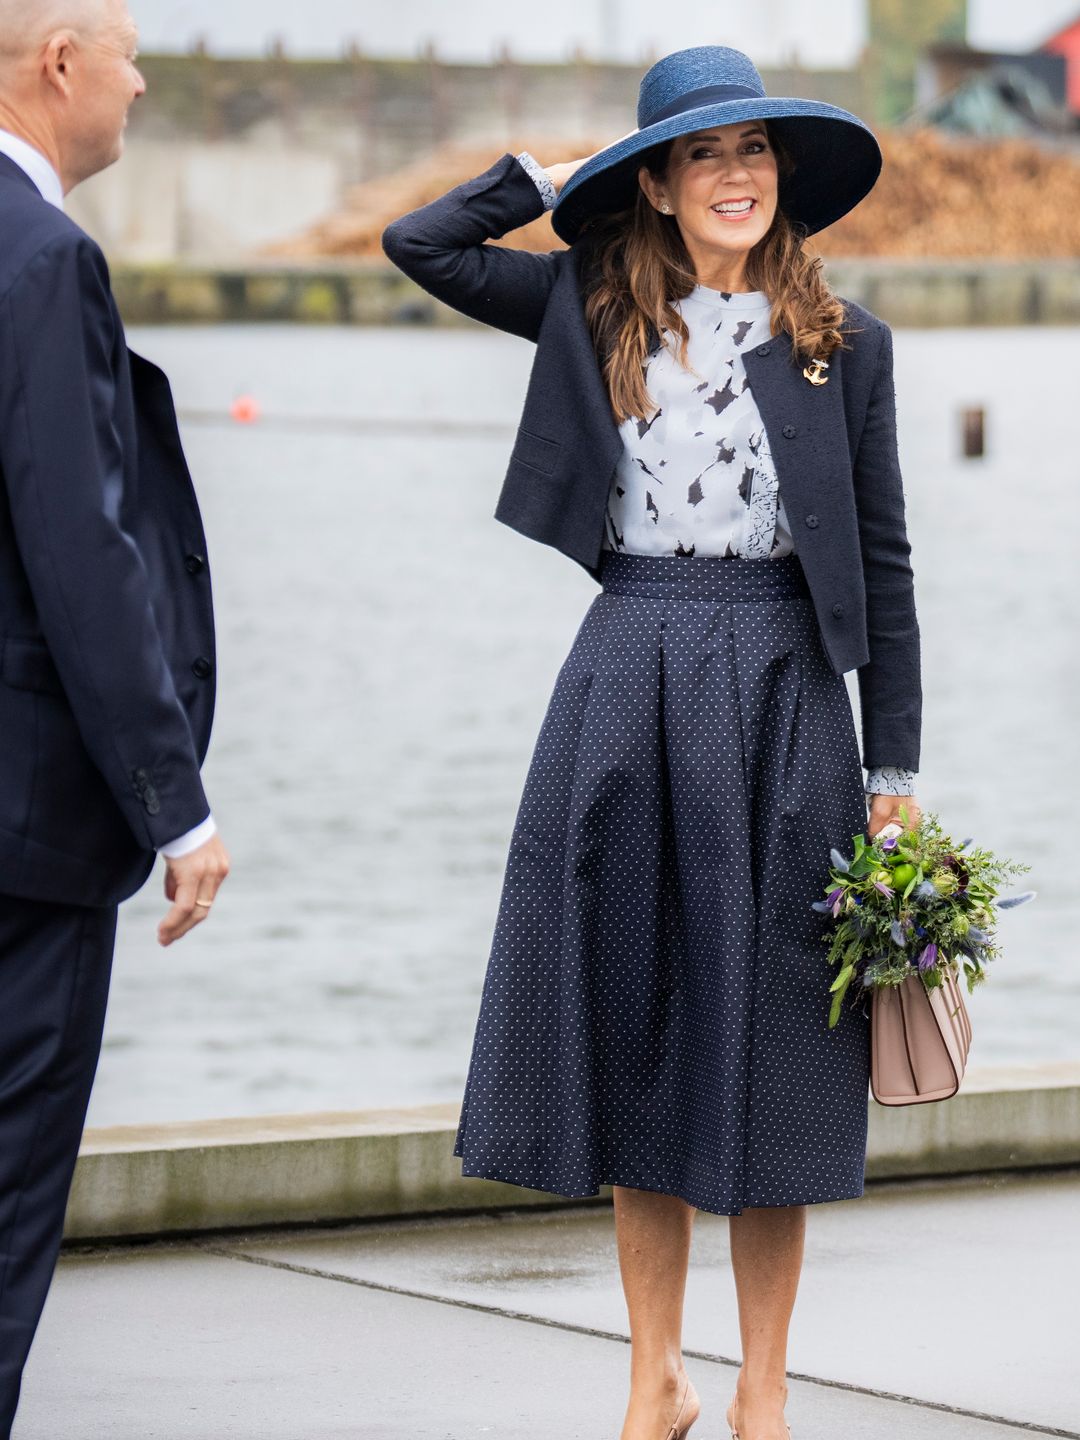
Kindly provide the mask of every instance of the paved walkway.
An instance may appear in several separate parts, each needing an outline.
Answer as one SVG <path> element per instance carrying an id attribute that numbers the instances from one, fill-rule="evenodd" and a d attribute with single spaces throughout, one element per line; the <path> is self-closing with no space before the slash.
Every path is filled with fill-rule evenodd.
<path id="1" fill-rule="evenodd" d="M 26 1375 L 16 1440 L 339 1440 L 478 1440 L 617 1440 L 626 1399 L 629 1353 L 610 1206 L 583 1205 L 551 1211 L 422 1220 L 65 1254 Z M 1080 1436 L 1077 1298 L 1080 1293 L 1080 1172 L 871 1186 L 862 1200 L 810 1207 L 805 1266 L 793 1323 L 789 1417 L 794 1440 L 1001 1440 L 1024 1433 Z M 699 1213 L 695 1228 L 683 1342 L 703 1406 L 692 1440 L 726 1440 L 722 1414 L 734 1384 L 739 1341 L 725 1218 Z"/>

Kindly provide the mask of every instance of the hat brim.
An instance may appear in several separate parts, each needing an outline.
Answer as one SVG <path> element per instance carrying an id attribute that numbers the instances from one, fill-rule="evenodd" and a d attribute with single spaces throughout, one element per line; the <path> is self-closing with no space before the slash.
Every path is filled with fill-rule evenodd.
<path id="1" fill-rule="evenodd" d="M 587 218 L 631 206 L 639 188 L 637 176 L 641 153 L 660 143 L 714 125 L 766 118 L 795 161 L 795 172 L 779 182 L 778 203 L 788 218 L 812 234 L 835 222 L 859 203 L 874 186 L 883 165 L 879 143 L 870 128 L 853 113 L 826 103 L 790 97 L 761 97 L 715 103 L 679 113 L 637 132 L 589 158 L 562 187 L 551 214 L 553 229 L 568 244 L 573 244 Z"/>

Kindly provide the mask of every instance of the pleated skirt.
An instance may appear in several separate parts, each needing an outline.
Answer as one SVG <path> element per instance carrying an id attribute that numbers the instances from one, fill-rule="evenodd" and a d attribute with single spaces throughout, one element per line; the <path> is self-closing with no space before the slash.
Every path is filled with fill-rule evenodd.
<path id="1" fill-rule="evenodd" d="M 532 757 L 512 834 L 454 1147 L 465 1176 L 490 1178 L 569 1197 L 588 1197 L 610 1183 L 666 1193 L 713 1213 L 850 1198 L 863 1193 L 868 1107 L 869 1007 L 846 1006 L 837 1027 L 828 1029 L 827 920 L 810 907 L 822 894 L 832 845 L 844 849 L 867 822 L 860 758 L 847 686 L 828 664 L 800 561 L 647 556 L 605 551 L 600 584 L 558 674 Z"/>

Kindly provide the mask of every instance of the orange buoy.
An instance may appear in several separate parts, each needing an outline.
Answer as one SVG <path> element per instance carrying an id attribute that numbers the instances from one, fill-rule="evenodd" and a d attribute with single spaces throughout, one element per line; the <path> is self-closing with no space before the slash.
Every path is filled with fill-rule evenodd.
<path id="1" fill-rule="evenodd" d="M 261 414 L 260 406 L 254 397 L 243 393 L 235 398 L 230 408 L 230 416 L 235 422 L 243 424 L 251 424 L 258 420 Z"/>

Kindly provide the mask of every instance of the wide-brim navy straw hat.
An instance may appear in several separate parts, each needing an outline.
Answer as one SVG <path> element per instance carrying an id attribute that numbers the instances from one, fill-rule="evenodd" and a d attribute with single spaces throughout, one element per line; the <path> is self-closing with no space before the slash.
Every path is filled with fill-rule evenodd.
<path id="1" fill-rule="evenodd" d="M 745 53 L 724 46 L 700 46 L 674 52 L 657 61 L 641 79 L 637 109 L 638 130 L 588 159 L 562 186 L 551 216 L 556 235 L 572 245 L 585 221 L 596 214 L 620 210 L 632 205 L 639 187 L 637 176 L 642 152 L 662 142 L 708 127 L 754 119 L 766 119 L 795 162 L 793 174 L 779 181 L 778 204 L 790 220 L 811 234 L 835 222 L 863 199 L 876 182 L 883 162 L 878 140 L 864 122 L 845 109 L 812 99 L 766 96 L 759 72 Z"/>

